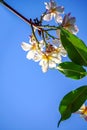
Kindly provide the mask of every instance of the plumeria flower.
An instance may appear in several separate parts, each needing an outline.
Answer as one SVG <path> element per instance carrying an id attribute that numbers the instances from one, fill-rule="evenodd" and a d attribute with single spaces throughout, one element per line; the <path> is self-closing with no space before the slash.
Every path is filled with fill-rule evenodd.
<path id="1" fill-rule="evenodd" d="M 61 56 L 60 55 L 58 56 L 57 54 L 49 53 L 51 54 L 47 53 L 43 53 L 42 56 L 42 57 L 40 61 L 39 65 L 42 66 L 42 70 L 43 72 L 47 72 L 48 68 L 56 68 L 56 64 L 57 64 L 61 63 Z"/>
<path id="2" fill-rule="evenodd" d="M 34 61 L 39 61 L 41 59 L 41 55 L 40 55 L 40 49 L 42 49 L 43 46 L 42 44 L 43 42 L 42 41 L 40 42 L 40 46 L 39 46 L 40 48 L 38 48 L 38 45 L 35 39 L 34 38 L 33 35 L 30 37 L 30 40 L 29 43 L 26 43 L 26 42 L 22 42 L 22 45 L 21 46 L 24 51 L 28 51 L 27 55 L 26 56 L 26 58 L 30 60 L 30 59 L 33 59 Z M 30 43 L 30 44 L 29 44 Z"/>
<path id="3" fill-rule="evenodd" d="M 61 55 L 65 55 L 63 53 L 64 50 L 62 50 L 62 47 L 58 47 L 60 48 L 54 46 L 50 44 L 48 44 L 48 47 L 47 47 L 45 52 L 42 53 L 42 57 L 39 63 L 40 66 L 42 66 L 42 70 L 43 72 L 47 72 L 48 68 L 56 68 L 57 64 L 61 63 L 62 61 Z"/>
<path id="4" fill-rule="evenodd" d="M 46 7 L 46 11 L 47 9 L 45 16 L 44 14 L 43 20 L 48 21 L 52 20 L 52 17 L 54 17 L 54 18 L 57 23 L 61 23 L 62 21 L 62 16 L 59 15 L 64 13 L 64 7 L 62 6 L 57 6 L 55 2 L 54 1 L 55 0 L 51 0 L 53 1 L 46 3 L 48 2 L 45 2 Z"/>
<path id="5" fill-rule="evenodd" d="M 71 14 L 69 13 L 65 15 L 62 22 L 62 26 L 69 31 L 74 34 L 78 34 L 77 33 L 79 30 L 77 26 L 75 24 L 76 20 L 75 17 L 71 17 Z"/>
<path id="6" fill-rule="evenodd" d="M 66 57 L 67 56 L 67 52 L 66 51 L 62 45 L 61 40 L 59 39 L 55 39 L 54 38 L 53 43 L 57 48 L 59 51 L 60 49 L 59 53 L 61 56 Z"/>
<path id="7" fill-rule="evenodd" d="M 81 107 L 76 113 L 80 114 L 82 118 L 84 118 L 87 122 L 87 105 L 86 107 L 84 103 Z"/>

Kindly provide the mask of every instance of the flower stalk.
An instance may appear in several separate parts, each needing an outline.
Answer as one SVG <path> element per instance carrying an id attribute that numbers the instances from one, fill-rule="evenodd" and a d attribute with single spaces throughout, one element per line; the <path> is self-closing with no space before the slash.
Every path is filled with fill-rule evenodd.
<path id="1" fill-rule="evenodd" d="M 38 46 L 38 49 L 40 49 L 39 46 L 39 42 L 35 34 L 34 28 L 31 23 L 31 27 L 33 35 L 35 39 Z"/>

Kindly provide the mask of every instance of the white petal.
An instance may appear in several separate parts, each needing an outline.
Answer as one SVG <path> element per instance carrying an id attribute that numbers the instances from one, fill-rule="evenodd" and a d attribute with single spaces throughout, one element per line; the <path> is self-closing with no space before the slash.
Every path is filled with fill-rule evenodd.
<path id="1" fill-rule="evenodd" d="M 33 51 L 29 51 L 26 56 L 27 60 L 28 58 L 29 60 L 34 58 L 35 53 Z"/>
<path id="2" fill-rule="evenodd" d="M 56 67 L 56 63 L 53 61 L 49 61 L 49 68 L 55 68 Z"/>
<path id="3" fill-rule="evenodd" d="M 43 40 L 42 40 L 40 41 L 39 42 L 39 46 L 42 51 L 45 46 L 45 44 Z"/>
<path id="4" fill-rule="evenodd" d="M 76 113 L 81 114 L 82 114 L 82 113 L 85 109 L 85 105 L 84 103 Z"/>
<path id="5" fill-rule="evenodd" d="M 59 46 L 60 51 L 59 54 L 64 57 L 68 56 L 67 55 L 67 52 L 66 51 L 62 45 L 61 43 Z"/>
<path id="6" fill-rule="evenodd" d="M 59 14 L 54 14 L 54 18 L 57 23 L 62 23 L 62 16 L 58 15 Z"/>
<path id="7" fill-rule="evenodd" d="M 43 72 L 47 72 L 49 65 L 48 67 L 48 63 L 47 60 L 41 60 L 39 64 L 40 65 L 42 66 L 42 70 Z"/>
<path id="8" fill-rule="evenodd" d="M 77 26 L 75 25 L 71 26 L 69 26 L 71 27 L 67 29 L 72 33 L 76 35 L 77 34 L 79 30 Z"/>
<path id="9" fill-rule="evenodd" d="M 51 5 L 50 1 L 49 3 L 45 2 L 44 4 L 47 6 L 45 6 L 47 10 L 50 10 L 51 6 Z"/>
<path id="10" fill-rule="evenodd" d="M 27 43 L 23 42 L 22 41 L 22 45 L 21 46 L 24 51 L 26 51 L 30 50 L 31 47 L 32 46 Z"/>
<path id="11" fill-rule="evenodd" d="M 85 104 L 84 104 L 79 108 L 82 110 L 86 108 Z"/>
<path id="12" fill-rule="evenodd" d="M 61 56 L 59 55 L 55 58 L 53 58 L 53 61 L 57 64 L 61 63 Z"/>
<path id="13" fill-rule="evenodd" d="M 42 66 L 42 70 L 44 73 L 47 72 L 48 68 L 48 65 L 44 66 Z"/>
<path id="14" fill-rule="evenodd" d="M 41 60 L 41 55 L 40 55 L 37 53 L 36 53 L 33 58 L 34 61 L 37 62 Z"/>
<path id="15" fill-rule="evenodd" d="M 47 64 L 47 60 L 43 60 L 43 59 L 39 62 L 39 65 L 43 66 L 41 65 L 46 65 Z"/>
<path id="16" fill-rule="evenodd" d="M 60 54 L 64 57 L 68 56 L 67 55 L 67 53 L 65 49 L 63 47 L 60 51 Z"/>
<path id="17" fill-rule="evenodd" d="M 50 21 L 52 19 L 52 15 L 49 13 L 50 14 L 46 14 L 43 18 L 43 20 L 48 21 Z"/>

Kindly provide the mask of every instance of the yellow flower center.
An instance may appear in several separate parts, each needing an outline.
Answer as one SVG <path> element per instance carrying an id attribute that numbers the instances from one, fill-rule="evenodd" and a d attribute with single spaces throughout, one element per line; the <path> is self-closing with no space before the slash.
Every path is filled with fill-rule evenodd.
<path id="1" fill-rule="evenodd" d="M 84 110 L 83 108 L 82 114 L 87 115 L 87 108 L 86 106 Z"/>
<path id="2" fill-rule="evenodd" d="M 43 59 L 48 61 L 52 59 L 52 56 L 50 55 L 45 54 L 42 56 L 42 60 Z"/>
<path id="3" fill-rule="evenodd" d="M 56 13 L 56 8 L 52 8 L 50 12 L 51 13 Z"/>
<path id="4" fill-rule="evenodd" d="M 37 48 L 36 44 L 33 44 L 31 48 L 31 50 L 36 50 Z"/>

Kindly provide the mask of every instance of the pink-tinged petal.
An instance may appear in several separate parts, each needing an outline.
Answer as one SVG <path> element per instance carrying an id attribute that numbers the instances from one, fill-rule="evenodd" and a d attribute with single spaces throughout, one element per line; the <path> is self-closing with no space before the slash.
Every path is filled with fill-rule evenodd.
<path id="1" fill-rule="evenodd" d="M 75 24 L 76 20 L 75 17 L 71 17 L 70 14 L 71 13 L 67 14 L 66 14 L 63 19 L 62 26 L 72 33 L 73 34 L 77 34 L 77 33 L 79 30 L 77 26 Z"/>
<path id="2" fill-rule="evenodd" d="M 69 16 L 67 15 L 65 15 L 63 19 L 62 26 L 66 25 L 69 19 Z"/>
<path id="3" fill-rule="evenodd" d="M 87 121 L 87 117 L 86 115 L 84 119 Z"/>
<path id="4" fill-rule="evenodd" d="M 79 30 L 77 26 L 75 25 L 74 24 L 73 33 L 73 34 L 77 34 Z"/>
<path id="5" fill-rule="evenodd" d="M 50 2 L 51 4 L 51 8 L 56 8 L 57 6 L 55 1 L 54 3 L 54 0 Z"/>
<path id="6" fill-rule="evenodd" d="M 29 51 L 31 47 L 28 43 L 22 42 L 22 45 L 21 46 L 24 51 Z"/>
<path id="7" fill-rule="evenodd" d="M 73 25 L 68 28 L 67 29 L 73 34 L 77 34 L 79 30 L 77 26 L 75 25 Z"/>
<path id="8" fill-rule="evenodd" d="M 81 114 L 80 117 L 85 119 L 87 122 L 87 116 L 83 114 Z"/>
<path id="9" fill-rule="evenodd" d="M 58 5 L 57 10 L 59 14 L 63 14 L 64 12 L 64 7 L 63 6 L 59 6 Z"/>
<path id="10" fill-rule="evenodd" d="M 69 20 L 70 25 L 71 24 L 75 24 L 76 20 L 76 18 L 75 17 L 71 17 Z"/>
<path id="11" fill-rule="evenodd" d="M 49 13 L 50 14 L 46 14 L 43 18 L 43 20 L 48 21 L 50 21 L 52 19 L 52 15 Z"/>

